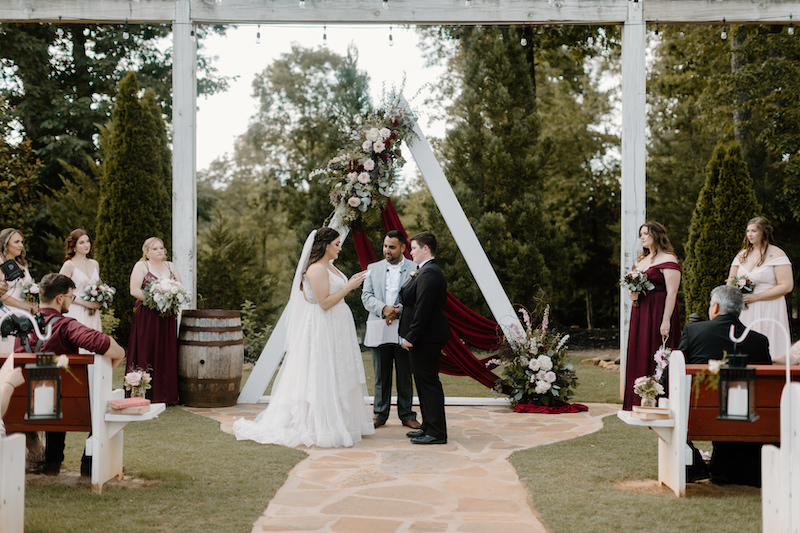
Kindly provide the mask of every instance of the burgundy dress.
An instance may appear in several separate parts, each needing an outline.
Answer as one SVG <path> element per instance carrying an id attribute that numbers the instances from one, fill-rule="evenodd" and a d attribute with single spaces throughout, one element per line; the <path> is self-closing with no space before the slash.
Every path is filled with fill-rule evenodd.
<path id="1" fill-rule="evenodd" d="M 145 307 L 138 298 L 135 304 L 130 333 L 128 351 L 128 372 L 136 367 L 144 369 L 150 368 L 152 379 L 152 387 L 145 396 L 156 403 L 163 403 L 174 405 L 179 403 L 177 357 L 177 320 L 175 315 L 161 317 L 157 311 Z M 143 281 L 143 285 L 158 278 L 148 270 Z"/>
<path id="2" fill-rule="evenodd" d="M 660 329 L 667 295 L 664 276 L 661 270 L 670 269 L 681 271 L 680 265 L 674 262 L 665 262 L 651 267 L 645 272 L 655 286 L 655 290 L 638 298 L 639 307 L 632 307 L 627 351 L 626 378 L 623 405 L 623 410 L 631 410 L 632 405 L 640 405 L 641 398 L 633 392 L 633 383 L 639 377 L 653 374 L 655 370 L 654 354 L 662 344 Z M 665 344 L 674 350 L 678 347 L 682 330 L 679 310 L 677 302 L 671 319 L 670 336 Z"/>

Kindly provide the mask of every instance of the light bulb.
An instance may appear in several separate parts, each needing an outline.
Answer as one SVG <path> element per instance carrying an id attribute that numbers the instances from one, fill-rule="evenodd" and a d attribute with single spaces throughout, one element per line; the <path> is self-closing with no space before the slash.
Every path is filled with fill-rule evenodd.
<path id="1" fill-rule="evenodd" d="M 527 46 L 527 39 L 523 36 L 520 41 L 521 46 L 523 46 L 523 47 Z"/>
<path id="2" fill-rule="evenodd" d="M 383 0 L 382 5 L 382 6 L 384 10 L 388 10 L 389 6 L 389 4 L 388 0 Z"/>
<path id="3" fill-rule="evenodd" d="M 256 36 L 256 42 L 257 44 L 261 44 L 261 40 L 260 25 L 258 25 L 258 30 Z"/>
<path id="4" fill-rule="evenodd" d="M 300 9 L 304 9 L 306 6 L 306 1 L 304 0 L 299 0 L 299 7 Z"/>
<path id="5" fill-rule="evenodd" d="M 215 0 L 215 4 L 218 6 L 221 6 L 223 4 L 223 0 Z"/>
<path id="6" fill-rule="evenodd" d="M 324 26 L 323 29 L 324 33 L 323 34 L 323 46 L 327 47 L 327 35 L 326 26 Z"/>
<path id="7" fill-rule="evenodd" d="M 792 23 L 790 23 L 788 30 L 788 34 L 790 35 L 794 35 L 794 28 Z"/>
<path id="8" fill-rule="evenodd" d="M 727 33 L 725 24 L 727 19 L 723 18 L 723 26 L 722 31 L 720 36 L 722 40 L 726 40 L 727 38 Z"/>
<path id="9" fill-rule="evenodd" d="M 465 0 L 465 7 L 467 8 L 471 8 L 472 3 L 471 0 Z"/>
<path id="10" fill-rule="evenodd" d="M 592 46 L 594 44 L 594 40 L 593 36 L 590 35 L 587 39 L 587 42 L 588 46 Z"/>

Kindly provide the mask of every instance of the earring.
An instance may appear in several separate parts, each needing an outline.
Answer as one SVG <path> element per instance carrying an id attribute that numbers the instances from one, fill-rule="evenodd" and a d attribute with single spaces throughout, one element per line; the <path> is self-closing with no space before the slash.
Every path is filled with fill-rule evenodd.
<path id="1" fill-rule="evenodd" d="M 145 259 L 146 261 L 149 260 L 149 256 L 145 256 Z"/>

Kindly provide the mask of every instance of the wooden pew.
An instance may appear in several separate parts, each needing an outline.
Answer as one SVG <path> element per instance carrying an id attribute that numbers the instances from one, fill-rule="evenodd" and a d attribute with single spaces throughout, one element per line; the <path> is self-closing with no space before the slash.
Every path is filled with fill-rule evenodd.
<path id="1" fill-rule="evenodd" d="M 108 400 L 124 398 L 124 390 L 112 388 L 112 359 L 100 356 L 70 354 L 69 367 L 75 378 L 62 368 L 61 373 L 62 400 L 61 405 L 62 419 L 50 421 L 28 421 L 24 419 L 27 408 L 27 388 L 24 384 L 15 390 L 4 420 L 7 432 L 44 431 L 79 431 L 93 434 L 86 440 L 86 454 L 92 457 L 92 491 L 101 494 L 104 483 L 114 478 L 122 479 L 123 430 L 129 423 L 153 419 L 165 410 L 165 403 L 151 404 L 150 412 L 140 415 L 118 415 L 109 413 Z M 35 363 L 35 354 L 18 354 L 14 356 L 16 366 L 22 366 L 27 384 L 27 374 L 23 365 Z M 0 356 L 0 365 L 6 359 Z"/>

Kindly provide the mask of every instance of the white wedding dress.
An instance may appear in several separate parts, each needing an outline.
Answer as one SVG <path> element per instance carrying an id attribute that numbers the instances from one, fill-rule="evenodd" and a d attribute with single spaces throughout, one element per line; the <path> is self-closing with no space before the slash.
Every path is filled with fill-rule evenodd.
<path id="1" fill-rule="evenodd" d="M 239 419 L 232 425 L 237 440 L 253 440 L 260 443 L 271 443 L 294 447 L 298 445 L 329 447 L 351 446 L 360 441 L 362 436 L 374 433 L 373 423 L 365 401 L 367 393 L 365 373 L 351 310 L 343 300 L 326 311 L 319 306 L 307 279 L 303 277 L 304 297 L 294 298 L 290 301 L 291 310 L 287 334 L 286 354 L 273 387 L 268 407 L 253 421 Z M 330 294 L 342 289 L 348 280 L 339 270 L 337 275 L 329 270 Z"/>

